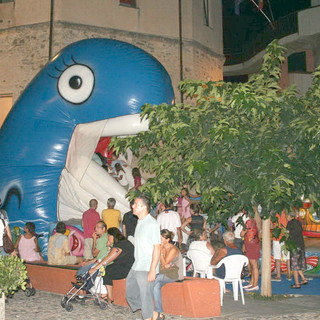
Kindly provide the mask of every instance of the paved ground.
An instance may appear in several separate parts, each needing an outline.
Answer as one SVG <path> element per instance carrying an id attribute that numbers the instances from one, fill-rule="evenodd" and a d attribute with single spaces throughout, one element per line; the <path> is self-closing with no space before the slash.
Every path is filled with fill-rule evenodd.
<path id="1" fill-rule="evenodd" d="M 106 310 L 101 310 L 89 300 L 86 305 L 74 304 L 74 311 L 68 312 L 60 306 L 61 295 L 37 291 L 36 295 L 32 297 L 27 297 L 21 290 L 6 304 L 6 319 L 35 320 L 39 320 L 48 319 L 53 320 L 57 319 L 80 320 L 102 319 L 123 320 L 127 319 L 129 320 L 142 319 L 139 312 L 132 314 L 129 308 L 116 306 L 112 306 Z M 232 293 L 227 293 L 224 298 L 224 305 L 222 309 L 222 315 L 213 319 L 234 320 L 238 319 L 242 320 L 269 319 L 279 320 L 283 319 L 292 320 L 311 320 L 320 319 L 320 301 L 319 296 L 297 296 L 275 301 L 256 300 L 246 294 L 245 299 L 245 306 L 239 301 L 233 301 Z M 177 316 L 166 315 L 166 319 L 176 320 L 179 319 L 187 319 Z"/>

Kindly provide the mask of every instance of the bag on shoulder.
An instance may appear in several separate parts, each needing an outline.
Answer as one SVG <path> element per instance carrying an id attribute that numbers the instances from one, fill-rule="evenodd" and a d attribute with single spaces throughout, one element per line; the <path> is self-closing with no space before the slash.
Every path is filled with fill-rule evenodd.
<path id="1" fill-rule="evenodd" d="M 11 239 L 9 237 L 7 233 L 6 226 L 3 219 L 1 219 L 4 226 L 3 241 L 3 248 L 6 253 L 11 254 L 14 250 L 14 246 Z"/>

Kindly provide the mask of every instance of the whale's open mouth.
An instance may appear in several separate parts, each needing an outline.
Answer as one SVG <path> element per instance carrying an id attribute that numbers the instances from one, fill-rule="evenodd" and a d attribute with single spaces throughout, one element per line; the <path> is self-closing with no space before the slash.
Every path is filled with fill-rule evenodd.
<path id="1" fill-rule="evenodd" d="M 62 172 L 59 186 L 58 203 L 58 220 L 80 219 L 84 211 L 88 209 L 89 200 L 94 198 L 98 200 L 98 212 L 101 212 L 106 207 L 107 199 L 111 197 L 115 198 L 117 202 L 116 207 L 123 213 L 129 210 L 129 203 L 125 196 L 128 191 L 122 186 L 102 167 L 92 159 L 95 150 L 100 137 L 108 137 L 133 135 L 148 129 L 148 122 L 145 120 L 141 121 L 139 114 L 134 114 L 78 125 L 74 130 L 69 147 L 65 169 Z M 131 170 L 131 160 L 127 159 L 128 166 L 124 168 L 128 176 L 130 176 Z"/>

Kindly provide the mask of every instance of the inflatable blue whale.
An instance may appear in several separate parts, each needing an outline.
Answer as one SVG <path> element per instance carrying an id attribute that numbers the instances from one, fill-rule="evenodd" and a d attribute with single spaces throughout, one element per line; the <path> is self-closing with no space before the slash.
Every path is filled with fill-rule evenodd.
<path id="1" fill-rule="evenodd" d="M 100 136 L 130 135 L 147 129 L 147 124 L 140 121 L 139 114 L 141 106 L 146 103 L 155 104 L 172 103 L 174 96 L 170 78 L 163 66 L 153 57 L 144 51 L 130 44 L 110 39 L 88 39 L 71 44 L 58 53 L 39 73 L 27 87 L 13 107 L 0 131 L 0 195 L 11 224 L 21 226 L 28 221 L 35 222 L 37 233 L 47 233 L 49 224 L 57 221 L 81 217 L 82 212 L 88 208 L 88 201 L 92 198 L 98 199 L 100 210 L 104 207 L 108 197 L 116 197 L 118 208 L 123 211 L 127 208 L 126 191 L 103 169 L 91 159 Z"/>

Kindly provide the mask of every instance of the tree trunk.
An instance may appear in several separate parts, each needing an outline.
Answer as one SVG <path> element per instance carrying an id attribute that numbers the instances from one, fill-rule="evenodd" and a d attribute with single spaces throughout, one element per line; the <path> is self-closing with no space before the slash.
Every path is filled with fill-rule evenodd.
<path id="1" fill-rule="evenodd" d="M 264 296 L 269 297 L 272 295 L 271 278 L 271 250 L 270 227 L 270 219 L 265 219 L 267 220 L 262 220 L 262 256 L 261 279 L 261 295 Z"/>
<path id="2" fill-rule="evenodd" d="M 257 225 L 257 226 L 260 232 L 262 229 L 262 220 L 259 213 L 258 208 L 259 207 L 255 206 L 253 207 L 254 213 L 254 217 L 256 221 Z"/>
<path id="3" fill-rule="evenodd" d="M 5 320 L 5 296 L 3 293 L 2 296 L 0 299 L 0 320 Z"/>

